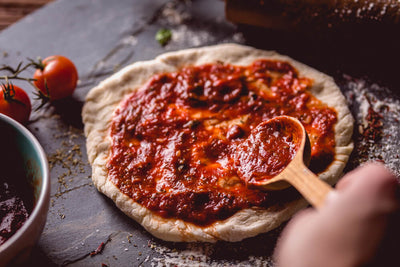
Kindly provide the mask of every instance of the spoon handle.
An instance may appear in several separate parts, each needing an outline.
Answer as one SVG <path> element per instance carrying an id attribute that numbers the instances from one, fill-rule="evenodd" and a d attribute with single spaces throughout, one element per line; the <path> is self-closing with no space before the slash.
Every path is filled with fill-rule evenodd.
<path id="1" fill-rule="evenodd" d="M 293 172 L 290 179 L 290 182 L 303 196 L 311 205 L 318 209 L 323 205 L 327 194 L 334 189 L 325 182 L 319 178 L 306 167 L 304 165 L 304 168 L 292 169 Z"/>

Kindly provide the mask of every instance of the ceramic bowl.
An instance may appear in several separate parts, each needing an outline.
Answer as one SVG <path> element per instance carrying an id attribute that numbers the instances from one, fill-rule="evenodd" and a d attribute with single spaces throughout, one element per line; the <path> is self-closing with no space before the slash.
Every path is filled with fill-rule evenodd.
<path id="1" fill-rule="evenodd" d="M 35 137 L 23 126 L 14 120 L 0 113 L 0 166 L 1 168 L 0 175 L 7 175 L 13 177 L 21 177 L 22 182 L 26 183 L 27 187 L 31 194 L 31 203 L 25 203 L 31 207 L 30 215 L 21 228 L 14 233 L 7 241 L 0 245 L 0 266 L 11 265 L 11 266 L 19 264 L 29 258 L 31 250 L 38 240 L 43 230 L 46 220 L 49 206 L 50 194 L 50 182 L 48 162 L 45 153 L 43 149 Z M 23 188 L 21 186 L 16 189 Z"/>

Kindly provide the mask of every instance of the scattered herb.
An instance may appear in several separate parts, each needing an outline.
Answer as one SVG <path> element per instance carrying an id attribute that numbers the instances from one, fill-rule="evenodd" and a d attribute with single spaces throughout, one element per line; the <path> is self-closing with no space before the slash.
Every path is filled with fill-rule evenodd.
<path id="1" fill-rule="evenodd" d="M 156 34 L 155 38 L 160 44 L 160 45 L 164 46 L 170 41 L 172 37 L 172 33 L 171 30 L 162 28 L 164 29 L 157 30 L 159 31 Z"/>

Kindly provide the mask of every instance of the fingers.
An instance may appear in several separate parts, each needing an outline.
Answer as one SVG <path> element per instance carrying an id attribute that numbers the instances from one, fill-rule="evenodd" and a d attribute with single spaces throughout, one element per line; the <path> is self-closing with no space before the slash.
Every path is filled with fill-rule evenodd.
<path id="1" fill-rule="evenodd" d="M 394 175 L 394 174 L 387 170 L 382 164 L 374 163 L 370 163 L 346 175 L 337 185 L 336 196 L 341 195 L 341 201 L 356 205 L 357 209 L 364 208 L 366 212 L 387 213 L 392 212 L 398 208 L 398 201 L 397 197 L 398 185 L 398 181 Z M 332 196 L 331 198 L 328 200 L 332 200 Z"/>
<path id="2" fill-rule="evenodd" d="M 328 196 L 326 203 L 320 210 L 309 209 L 296 215 L 285 229 L 278 243 L 275 255 L 279 267 L 292 266 L 357 266 L 371 260 L 380 242 L 386 228 L 389 216 L 398 206 L 398 201 L 396 197 L 396 190 L 398 186 L 395 176 L 380 164 L 369 164 L 346 175 L 338 185 L 334 193 Z"/>
<path id="3" fill-rule="evenodd" d="M 396 177 L 388 170 L 386 168 L 383 164 L 376 162 L 366 163 L 363 167 L 358 168 L 347 174 L 336 184 L 336 189 L 341 190 L 345 188 L 354 182 L 358 180 L 375 179 L 380 179 L 385 182 L 393 183 L 397 183 Z"/>
<path id="4" fill-rule="evenodd" d="M 306 210 L 299 212 L 290 222 L 284 230 L 279 239 L 275 250 L 274 257 L 278 267 L 296 267 L 305 266 L 311 267 L 316 266 L 317 262 L 312 262 L 316 259 L 311 256 L 315 250 L 313 246 L 319 244 L 315 242 L 316 236 L 312 234 L 315 220 L 316 211 L 313 209 L 306 209 Z"/>

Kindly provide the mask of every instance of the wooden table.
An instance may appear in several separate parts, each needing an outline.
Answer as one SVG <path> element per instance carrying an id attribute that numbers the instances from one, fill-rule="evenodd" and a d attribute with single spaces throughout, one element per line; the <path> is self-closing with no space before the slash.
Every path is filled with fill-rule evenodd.
<path id="1" fill-rule="evenodd" d="M 0 30 L 5 28 L 14 23 L 23 17 L 41 7 L 49 2 L 51 2 L 54 0 L 0 0 Z"/>

